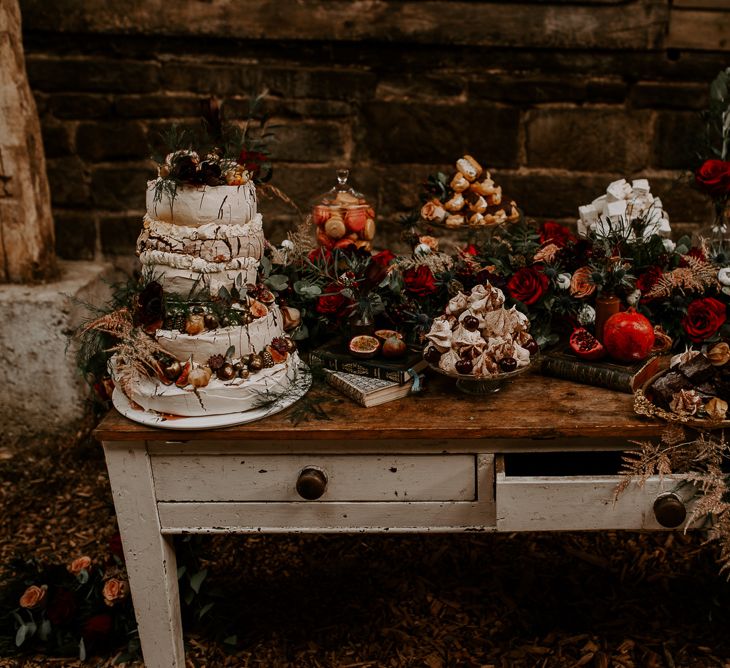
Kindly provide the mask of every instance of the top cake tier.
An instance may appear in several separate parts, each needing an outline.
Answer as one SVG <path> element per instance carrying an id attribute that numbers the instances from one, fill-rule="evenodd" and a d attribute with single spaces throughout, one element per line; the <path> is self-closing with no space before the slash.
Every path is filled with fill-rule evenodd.
<path id="1" fill-rule="evenodd" d="M 148 181 L 146 197 L 147 216 L 154 220 L 187 227 L 197 227 L 214 223 L 220 224 L 243 225 L 253 220 L 257 212 L 257 203 L 255 186 L 251 180 L 242 185 L 220 186 L 192 186 L 178 187 L 175 191 L 162 187 L 162 179 Z"/>

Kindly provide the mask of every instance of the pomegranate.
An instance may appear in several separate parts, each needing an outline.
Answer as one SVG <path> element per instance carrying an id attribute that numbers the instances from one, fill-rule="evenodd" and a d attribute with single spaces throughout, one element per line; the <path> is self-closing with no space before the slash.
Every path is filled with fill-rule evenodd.
<path id="1" fill-rule="evenodd" d="M 604 347 L 599 340 L 584 328 L 577 328 L 572 332 L 569 342 L 570 348 L 575 355 L 586 360 L 596 360 L 601 358 L 605 355 L 606 351 Z"/>
<path id="2" fill-rule="evenodd" d="M 622 362 L 633 362 L 640 361 L 648 357 L 652 350 L 655 340 L 654 328 L 648 319 L 630 307 L 627 311 L 617 313 L 611 316 L 604 325 L 603 342 L 606 349 L 611 357 Z"/>
<path id="3" fill-rule="evenodd" d="M 381 351 L 383 356 L 390 359 L 394 359 L 402 357 L 407 353 L 407 346 L 403 339 L 395 336 L 393 336 L 388 338 L 383 342 Z"/>

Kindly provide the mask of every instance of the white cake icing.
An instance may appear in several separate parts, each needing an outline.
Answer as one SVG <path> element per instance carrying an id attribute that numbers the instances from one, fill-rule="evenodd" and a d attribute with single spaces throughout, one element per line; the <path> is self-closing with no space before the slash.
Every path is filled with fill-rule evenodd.
<path id="1" fill-rule="evenodd" d="M 189 389 L 182 389 L 173 384 L 168 386 L 155 379 L 144 377 L 132 382 L 130 399 L 145 409 L 173 415 L 192 417 L 240 412 L 261 406 L 269 400 L 285 392 L 295 379 L 299 363 L 299 358 L 296 352 L 288 356 L 286 362 L 260 371 L 244 380 L 239 378 L 228 381 L 222 381 L 212 377 L 207 387 L 199 388 L 194 392 Z"/>
<path id="2" fill-rule="evenodd" d="M 239 257 L 250 257 L 258 260 L 262 257 L 265 243 L 263 231 L 261 214 L 257 214 L 251 221 L 242 225 L 227 225 L 219 223 L 213 223 L 196 227 L 181 226 L 155 220 L 145 214 L 143 229 L 137 243 L 138 253 L 153 250 L 192 255 L 211 262 L 226 262 Z"/>
<path id="3" fill-rule="evenodd" d="M 189 227 L 198 227 L 212 223 L 235 224 L 244 224 L 252 220 L 257 212 L 257 204 L 255 186 L 251 181 L 239 186 L 193 186 L 177 187 L 173 197 L 170 191 L 157 187 L 159 179 L 147 183 L 146 204 L 147 214 L 151 219 Z"/>
<path id="4" fill-rule="evenodd" d="M 204 289 L 215 296 L 222 286 L 229 289 L 240 281 L 243 285 L 256 283 L 259 260 L 255 258 L 236 258 L 228 262 L 218 263 L 187 255 L 157 251 L 146 251 L 140 254 L 140 260 L 143 266 L 150 269 L 154 278 L 162 285 L 164 291 L 186 296 Z"/>
<path id="5" fill-rule="evenodd" d="M 212 355 L 225 355 L 231 346 L 235 347 L 231 358 L 236 359 L 253 352 L 260 353 L 275 338 L 284 335 L 282 316 L 277 306 L 272 304 L 269 314 L 243 326 L 234 326 L 210 330 L 193 336 L 174 330 L 158 330 L 155 335 L 157 341 L 163 349 L 182 363 L 190 358 L 195 363 L 204 365 Z"/>

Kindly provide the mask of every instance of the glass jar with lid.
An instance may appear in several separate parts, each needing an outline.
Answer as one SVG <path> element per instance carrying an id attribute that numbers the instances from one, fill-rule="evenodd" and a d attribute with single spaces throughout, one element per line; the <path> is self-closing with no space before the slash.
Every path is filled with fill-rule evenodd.
<path id="1" fill-rule="evenodd" d="M 341 169 L 336 172 L 337 182 L 331 189 L 316 199 L 312 208 L 312 220 L 316 227 L 317 243 L 326 249 L 363 249 L 370 252 L 376 229 L 374 210 L 363 195 L 355 190 L 348 184 L 349 170 Z"/>

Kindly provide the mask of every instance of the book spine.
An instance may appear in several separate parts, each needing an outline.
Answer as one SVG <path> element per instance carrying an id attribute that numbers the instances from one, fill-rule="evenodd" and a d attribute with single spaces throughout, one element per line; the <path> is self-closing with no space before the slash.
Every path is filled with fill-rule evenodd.
<path id="1" fill-rule="evenodd" d="M 346 396 L 350 398 L 360 405 L 365 406 L 365 394 L 349 383 L 329 372 L 326 376 L 326 382 Z"/>
<path id="2" fill-rule="evenodd" d="M 314 365 L 320 365 L 324 368 L 356 375 L 391 381 L 401 384 L 408 382 L 411 378 L 407 372 L 381 368 L 376 366 L 365 365 L 353 360 L 343 360 L 314 351 L 310 355 L 310 362 Z"/>
<path id="3" fill-rule="evenodd" d="M 543 357 L 541 368 L 542 374 L 565 379 L 577 382 L 606 388 L 627 393 L 632 393 L 632 380 L 633 376 L 631 372 L 618 369 L 611 369 L 591 366 L 590 363 L 560 359 L 548 357 Z"/>

